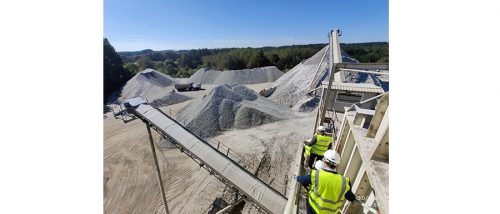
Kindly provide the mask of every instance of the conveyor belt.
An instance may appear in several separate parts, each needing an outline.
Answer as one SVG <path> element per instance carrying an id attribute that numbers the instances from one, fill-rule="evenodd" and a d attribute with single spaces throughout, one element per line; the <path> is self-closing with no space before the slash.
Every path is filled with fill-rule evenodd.
<path id="1" fill-rule="evenodd" d="M 165 114 L 161 110 L 156 109 L 145 103 L 139 104 L 133 102 L 128 105 L 128 110 L 142 120 L 146 121 L 158 131 L 167 136 L 176 143 L 185 149 L 189 153 L 204 163 L 211 171 L 211 173 L 215 173 L 238 189 L 240 193 L 246 196 L 263 209 L 270 213 L 283 213 L 287 202 L 287 198 L 267 184 L 245 169 L 187 129 L 176 121 Z"/>

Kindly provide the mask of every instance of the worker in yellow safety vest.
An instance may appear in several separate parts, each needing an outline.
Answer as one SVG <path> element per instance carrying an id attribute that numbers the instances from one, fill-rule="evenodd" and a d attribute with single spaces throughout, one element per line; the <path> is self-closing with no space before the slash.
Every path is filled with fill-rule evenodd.
<path id="1" fill-rule="evenodd" d="M 340 156 L 335 150 L 327 150 L 324 154 L 323 160 L 323 165 L 321 169 L 313 169 L 309 175 L 299 176 L 294 177 L 305 187 L 310 185 L 311 187 L 309 191 L 308 202 L 306 208 L 308 214 L 338 213 L 346 199 L 353 202 L 356 198 L 351 189 L 350 179 L 339 174 L 335 171 L 336 167 L 340 162 Z"/>
<path id="2" fill-rule="evenodd" d="M 310 140 L 302 142 L 305 144 L 305 152 L 304 156 L 308 156 L 306 155 L 310 152 L 308 160 L 307 165 L 312 170 L 316 157 L 319 161 L 323 158 L 323 154 L 330 148 L 331 148 L 332 139 L 331 137 L 326 135 L 325 133 L 325 129 L 323 126 L 319 126 L 317 130 L 317 134 L 313 136 Z M 310 149 L 310 151 L 307 150 Z"/>
<path id="3" fill-rule="evenodd" d="M 308 146 L 306 143 L 304 146 L 304 154 L 303 152 L 304 160 L 304 165 L 307 166 L 308 166 L 309 156 L 310 156 L 311 146 Z M 310 139 L 306 141 L 308 142 L 309 144 L 311 140 L 312 139 Z"/>

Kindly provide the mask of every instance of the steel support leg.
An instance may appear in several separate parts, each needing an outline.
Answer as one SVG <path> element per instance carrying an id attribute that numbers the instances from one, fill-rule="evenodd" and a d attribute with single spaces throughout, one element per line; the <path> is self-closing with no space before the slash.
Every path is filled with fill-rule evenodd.
<path id="1" fill-rule="evenodd" d="M 166 214 L 169 214 L 168 207 L 166 199 L 165 192 L 163 186 L 163 184 L 159 167 L 156 154 L 152 136 L 151 133 L 150 128 L 148 123 L 146 123 L 147 131 L 148 131 L 150 144 L 151 146 L 152 154 L 154 161 L 156 169 L 158 179 L 161 193 L 162 195 L 164 206 Z"/>

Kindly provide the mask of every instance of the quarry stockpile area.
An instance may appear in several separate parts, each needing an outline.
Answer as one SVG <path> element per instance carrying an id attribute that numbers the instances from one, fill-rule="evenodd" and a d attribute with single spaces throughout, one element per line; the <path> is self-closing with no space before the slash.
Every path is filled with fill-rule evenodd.
<path id="1" fill-rule="evenodd" d="M 224 84 L 211 90 L 209 94 L 187 105 L 178 116 L 178 120 L 187 127 L 198 135 L 203 138 L 215 136 L 218 132 L 234 128 L 239 129 L 245 129 L 259 125 L 265 124 L 292 117 L 294 115 L 293 111 L 269 100 L 259 95 L 259 94 L 243 85 L 238 84 L 232 85 Z"/>
<path id="2" fill-rule="evenodd" d="M 123 86 L 120 99 L 127 99 L 139 96 L 150 102 L 156 100 L 164 105 L 161 109 L 168 114 L 167 107 L 174 107 L 179 110 L 177 120 L 204 138 L 208 137 L 216 139 L 259 167 L 255 174 L 260 179 L 267 182 L 273 179 L 286 185 L 293 176 L 291 166 L 301 145 L 302 140 L 311 138 L 314 133 L 314 125 L 319 98 L 307 95 L 307 91 L 318 86 L 326 77 L 326 70 L 328 59 L 327 46 L 315 55 L 299 64 L 285 74 L 273 66 L 261 68 L 230 71 L 217 71 L 204 68 L 199 70 L 188 79 L 176 79 L 152 69 L 146 69 L 135 76 Z M 107 112 L 104 121 L 104 173 L 104 198 L 103 209 L 104 213 L 164 213 L 164 208 L 145 124 L 140 119 L 126 123 L 114 118 L 112 112 Z M 160 135 L 152 131 L 155 146 L 170 213 L 215 213 L 236 200 L 235 193 L 185 154 L 173 147 L 160 147 L 162 139 Z M 175 83 L 199 82 L 208 90 L 177 92 L 174 88 Z M 266 98 L 258 94 L 259 90 L 276 86 L 275 92 Z M 259 213 L 258 209 L 247 203 L 239 213 Z M 343 61 L 356 62 L 343 53 Z M 277 189 L 284 194 L 288 194 L 289 189 Z M 351 77 L 351 81 L 361 81 L 362 78 Z"/>

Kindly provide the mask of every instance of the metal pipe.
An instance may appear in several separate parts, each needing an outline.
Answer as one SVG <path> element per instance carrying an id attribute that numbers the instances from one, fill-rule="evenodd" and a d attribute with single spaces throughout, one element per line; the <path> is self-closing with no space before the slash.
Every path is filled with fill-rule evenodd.
<path id="1" fill-rule="evenodd" d="M 221 214 L 225 211 L 229 209 L 234 207 L 243 201 L 245 200 L 243 199 L 241 199 L 239 200 L 234 203 L 229 205 L 216 213 L 217 214 Z"/>
<path id="2" fill-rule="evenodd" d="M 120 109 L 121 111 L 120 110 L 121 114 L 120 114 L 122 118 L 122 120 L 124 120 L 123 113 L 123 109 L 121 108 L 121 104 L 119 104 Z"/>
<path id="3" fill-rule="evenodd" d="M 352 104 L 347 110 L 348 111 L 352 109 L 356 104 L 359 104 L 361 106 L 363 104 L 379 98 L 382 97 L 388 93 L 390 92 L 388 91 L 384 93 L 383 93 L 369 99 L 356 103 Z"/>
<path id="4" fill-rule="evenodd" d="M 160 192 L 161 190 L 164 205 L 166 214 L 169 214 L 168 207 L 166 199 L 165 192 L 163 186 L 162 177 L 161 179 L 161 174 L 158 163 L 154 145 L 153 140 L 151 133 L 150 128 L 148 123 L 146 123 L 147 131 L 148 131 L 150 144 L 151 146 L 152 154 L 154 161 L 157 173 L 160 188 Z"/>
<path id="5" fill-rule="evenodd" d="M 359 69 L 378 70 L 389 70 L 389 64 L 387 63 L 343 63 L 341 62 L 337 64 L 337 68 L 354 69 Z"/>
<path id="6" fill-rule="evenodd" d="M 112 109 L 113 113 L 114 118 L 116 115 L 116 113 L 114 111 L 114 107 L 110 105 L 108 106 Z"/>

